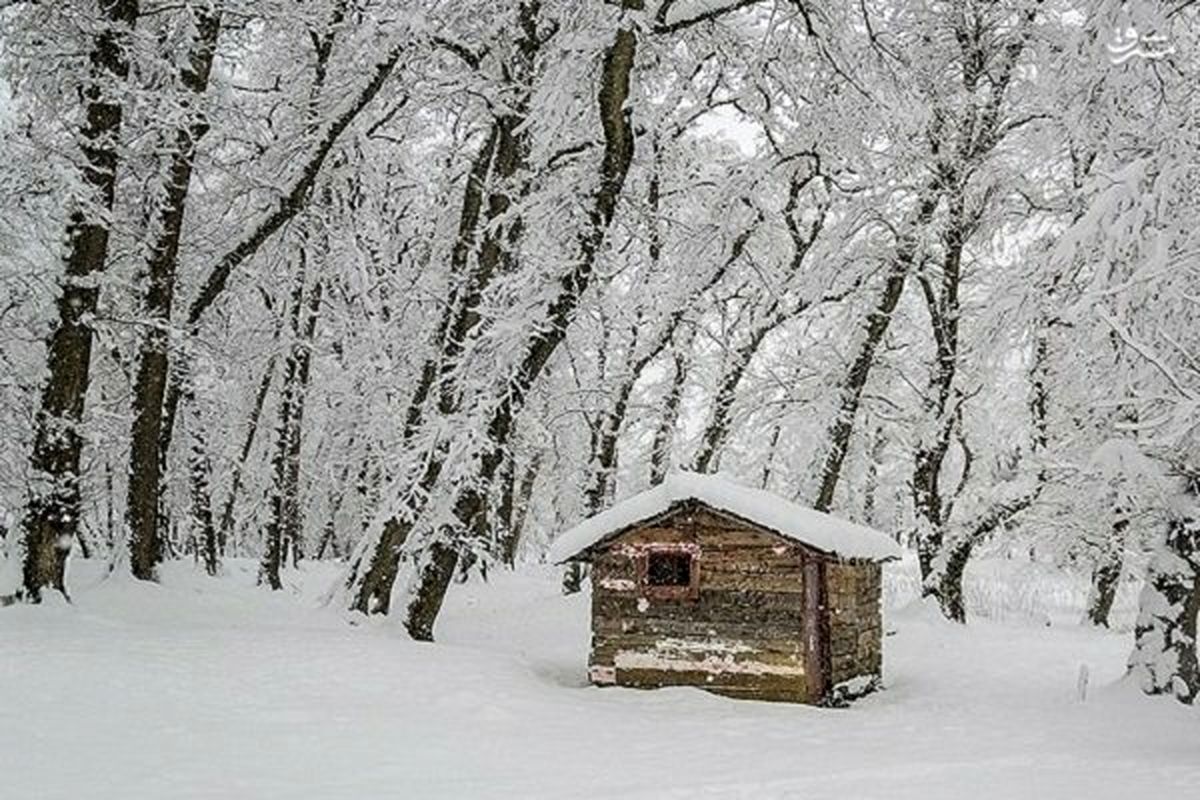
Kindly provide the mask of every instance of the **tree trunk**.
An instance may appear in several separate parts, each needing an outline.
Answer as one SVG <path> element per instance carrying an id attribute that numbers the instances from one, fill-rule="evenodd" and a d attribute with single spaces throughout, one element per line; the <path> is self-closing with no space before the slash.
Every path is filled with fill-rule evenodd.
<path id="1" fill-rule="evenodd" d="M 300 546 L 302 519 L 299 494 L 300 454 L 302 443 L 302 423 L 311 363 L 311 351 L 322 295 L 322 283 L 319 277 L 305 298 L 310 242 L 305 238 L 299 245 L 299 265 L 291 299 L 290 325 L 292 342 L 284 366 L 274 454 L 272 460 L 273 478 L 269 502 L 270 513 L 264 532 L 264 551 L 260 569 L 259 584 L 265 583 L 274 591 L 282 588 L 280 573 L 290 551 L 294 556 Z M 323 261 L 324 252 L 318 257 Z"/>
<path id="2" fill-rule="evenodd" d="M 943 614 L 948 620 L 959 623 L 966 623 L 966 616 L 963 586 L 965 569 L 976 546 L 1034 504 L 1041 492 L 1040 484 L 1036 484 L 1032 490 L 1003 502 L 995 503 L 956 535 L 947 537 L 947 541 L 934 560 L 929 578 L 923 582 L 923 595 L 936 599 Z"/>
<path id="3" fill-rule="evenodd" d="M 205 441 L 199 409 L 193 398 L 188 399 L 193 412 L 190 421 L 190 451 L 188 461 L 189 481 L 192 506 L 191 522 L 192 526 L 192 536 L 200 550 L 207 575 L 216 576 L 220 570 L 220 555 L 217 532 L 213 521 L 211 494 L 212 468 Z"/>
<path id="4" fill-rule="evenodd" d="M 208 127 L 197 106 L 206 92 L 220 28 L 219 15 L 199 7 L 193 11 L 195 32 L 187 64 L 180 72 L 179 81 L 186 94 L 180 99 L 191 120 L 176 130 L 170 152 L 165 197 L 157 217 L 157 233 L 146 264 L 148 283 L 143 305 L 149 326 L 141 341 L 136 372 L 126 517 L 130 532 L 130 565 L 135 578 L 154 581 L 162 554 L 160 504 L 163 463 L 160 457 L 162 406 L 169 373 L 169 329 L 176 278 L 178 252 L 197 143 Z"/>
<path id="5" fill-rule="evenodd" d="M 942 239 L 945 252 L 942 264 L 941 294 L 937 292 L 924 274 L 919 275 L 932 328 L 936 354 L 923 402 L 925 415 L 933 431 L 918 439 L 911 481 L 913 504 L 917 525 L 915 537 L 922 580 L 929 581 L 933 572 L 933 560 L 941 555 L 948 515 L 941 488 L 941 472 L 952 441 L 957 409 L 951 408 L 958 363 L 958 328 L 960 315 L 959 293 L 963 251 L 971 232 L 965 213 L 965 186 L 956 184 L 948 194 L 947 229 Z"/>
<path id="6" fill-rule="evenodd" d="M 79 530 L 82 507 L 79 484 L 79 466 L 83 441 L 79 431 L 89 384 L 92 337 L 90 318 L 95 312 L 99 290 L 97 279 L 105 269 L 109 242 L 108 217 L 113 208 L 122 113 L 114 85 L 123 83 L 128 73 L 125 39 L 139 16 L 136 0 L 99 0 L 102 22 L 89 55 L 89 77 L 82 92 L 85 120 L 80 133 L 85 164 L 80 177 L 86 194 L 70 213 L 66 231 L 65 277 L 57 306 L 57 321 L 47 340 L 48 376 L 40 397 L 30 467 L 39 484 L 33 488 L 22 525 L 25 548 L 21 595 L 31 602 L 39 602 L 43 589 L 51 588 L 67 596 L 64 583 L 66 559 Z"/>
<path id="7" fill-rule="evenodd" d="M 466 480 L 456 494 L 453 529 L 444 525 L 434 535 L 430 555 L 419 575 L 413 598 L 406 610 L 406 626 L 415 639 L 431 639 L 432 629 L 454 571 L 458 555 L 456 539 L 463 535 L 478 537 L 487 534 L 486 489 L 499 467 L 511 428 L 512 415 L 523 406 L 527 393 L 564 337 L 584 291 L 588 286 L 615 213 L 634 154 L 635 135 L 628 106 L 630 83 L 637 46 L 636 29 L 621 27 L 605 53 L 598 97 L 605 148 L 600 170 L 600 184 L 593 197 L 587 226 L 579 241 L 580 254 L 573 268 L 560 279 L 559 292 L 548 308 L 547 322 L 532 333 L 523 358 L 508 385 L 507 393 L 487 426 L 485 448 L 475 480 Z M 639 0 L 624 0 L 624 8 L 641 8 Z"/>
<path id="8" fill-rule="evenodd" d="M 726 364 L 718 382 L 711 415 L 700 438 L 701 445 L 693 461 L 693 471 L 704 473 L 715 471 L 732 426 L 732 410 L 740 386 L 763 342 L 770 333 L 786 321 L 803 313 L 812 305 L 811 301 L 801 301 L 793 308 L 785 308 L 782 302 L 785 292 L 773 292 L 757 320 L 751 323 L 746 340 L 733 351 L 733 357 Z M 792 252 L 785 279 L 798 276 L 804 268 L 806 256 L 825 223 L 826 207 L 820 206 L 815 220 L 804 231 L 797 220 L 803 191 L 818 174 L 814 171 L 805 170 L 803 176 L 799 170 L 792 175 L 783 216 L 791 238 Z"/>
<path id="9" fill-rule="evenodd" d="M 516 487 L 507 520 L 507 529 L 502 548 L 502 560 L 510 568 L 514 567 L 530 505 L 533 490 L 540 472 L 541 454 L 534 456 L 530 463 L 523 472 L 521 480 Z"/>
<path id="10" fill-rule="evenodd" d="M 732 360 L 726 364 L 719 381 L 711 415 L 702 433 L 700 447 L 693 462 L 693 471 L 705 473 L 716 469 L 720 454 L 728 437 L 732 420 L 732 410 L 737 391 L 753 359 L 766 335 L 774 326 L 761 326 L 752 331 L 749 340 L 735 350 Z"/>
<path id="11" fill-rule="evenodd" d="M 582 590 L 585 573 L 583 565 L 576 561 L 572 561 L 565 566 L 563 574 L 562 585 L 562 593 L 565 595 L 571 595 L 579 592 Z"/>
<path id="12" fill-rule="evenodd" d="M 899 245 L 873 309 L 866 318 L 864 335 L 851 366 L 839 386 L 840 399 L 836 415 L 826 431 L 826 453 L 820 472 L 820 484 L 812 506 L 818 510 L 829 511 L 832 507 L 835 493 L 842 471 L 861 398 L 871 371 L 875 364 L 877 352 L 889 327 L 894 312 L 902 295 L 905 284 L 917 256 L 918 241 L 917 234 L 932 221 L 941 194 L 935 190 L 927 190 L 920 199 L 917 212 L 909 234 Z"/>
<path id="13" fill-rule="evenodd" d="M 1099 562 L 1093 570 L 1091 588 L 1086 616 L 1089 623 L 1098 627 L 1109 627 L 1109 618 L 1120 583 L 1124 548 L 1129 519 L 1122 509 L 1117 508 L 1117 519 L 1113 522 L 1108 540 L 1104 544 Z"/>
<path id="14" fill-rule="evenodd" d="M 515 98 L 493 122 L 487 139 L 474 161 L 465 186 L 457 238 L 449 260 L 453 294 L 438 325 L 434 340 L 435 352 L 424 363 L 405 417 L 403 441 L 410 444 L 425 424 L 426 408 L 436 389 L 438 413 L 448 416 L 457 410 L 461 400 L 455 377 L 466 343 L 480 321 L 479 310 L 485 292 L 496 277 L 512 271 L 521 229 L 520 219 L 510 222 L 507 231 L 497 226 L 512 207 L 513 180 L 525 170 L 531 141 L 526 109 L 532 87 L 534 62 L 544 37 L 537 27 L 538 2 L 524 2 L 517 8 L 521 33 L 507 73 Z M 366 613 L 388 613 L 392 588 L 398 572 L 401 550 L 441 473 L 445 454 L 440 443 L 425 459 L 425 464 L 403 495 L 402 511 L 386 521 L 376 538 L 366 538 L 351 565 L 345 585 L 352 598 L 350 608 Z M 430 569 L 438 570 L 448 559 L 443 555 L 430 560 Z M 518 200 L 530 190 L 527 181 L 515 190 Z M 478 239 L 481 215 L 486 207 L 482 241 Z M 470 266 L 470 253 L 478 253 L 473 270 Z"/>
<path id="15" fill-rule="evenodd" d="M 390 51 L 383 61 L 375 65 L 368 82 L 322 132 L 314 149 L 300 167 L 297 176 L 248 236 L 241 240 L 215 263 L 202 285 L 199 293 L 188 308 L 186 325 L 191 336 L 198 335 L 200 321 L 222 294 L 234 270 L 254 256 L 271 237 L 308 206 L 313 187 L 321 173 L 324 163 L 344 132 L 380 92 L 406 49 L 402 43 Z M 162 410 L 162 422 L 159 440 L 160 457 L 164 464 L 171 443 L 182 387 L 187 382 L 186 365 L 182 363 L 174 379 L 169 384 Z"/>
<path id="16" fill-rule="evenodd" d="M 1139 616 L 1135 629 L 1135 645 L 1129 661 L 1129 671 L 1144 692 L 1151 695 L 1168 694 L 1185 703 L 1193 703 L 1200 694 L 1200 665 L 1197 658 L 1197 617 L 1200 612 L 1200 507 L 1196 506 L 1196 495 L 1194 491 L 1187 498 L 1191 506 L 1186 514 L 1174 514 L 1169 522 L 1166 536 L 1155 552 L 1141 596 Z"/>
<path id="17" fill-rule="evenodd" d="M 781 423 L 777 422 L 772 425 L 771 432 L 768 441 L 767 453 L 764 461 L 759 483 L 761 489 L 768 490 L 772 476 L 775 460 L 782 431 L 782 427 Z"/>
<path id="18" fill-rule="evenodd" d="M 862 518 L 866 525 L 877 529 L 881 528 L 878 517 L 879 470 L 887 443 L 882 426 L 876 426 L 868 452 L 868 462 L 865 482 Z"/>
<path id="19" fill-rule="evenodd" d="M 970 539 L 956 543 L 945 555 L 945 564 L 939 575 L 936 596 L 941 610 L 946 619 L 962 624 L 966 622 L 966 615 L 963 585 L 965 569 L 970 559 L 974 544 Z"/>
<path id="20" fill-rule="evenodd" d="M 281 526 L 281 533 L 286 549 L 291 551 L 293 565 L 297 564 L 303 553 L 303 508 L 300 495 L 300 472 L 303 435 L 303 422 L 310 380 L 313 346 L 323 293 L 323 284 L 319 279 L 309 294 L 307 316 L 300 338 L 299 347 L 295 353 L 296 367 L 296 384 L 294 388 L 290 417 L 287 421 L 287 452 L 285 467 L 284 495 L 287 501 L 283 506 L 284 514 Z"/>
<path id="21" fill-rule="evenodd" d="M 234 466 L 229 491 L 222 508 L 218 532 L 220 553 L 224 554 L 226 545 L 233 532 L 235 503 L 241 488 L 246 464 L 256 436 L 265 402 L 274 373 L 276 360 L 276 355 L 272 353 L 261 377 L 247 424 L 246 434 L 239 452 L 238 460 Z M 279 342 L 279 326 L 273 341 Z"/>
<path id="22" fill-rule="evenodd" d="M 672 349 L 672 359 L 674 367 L 672 381 L 663 405 L 663 412 L 656 428 L 650 455 L 650 483 L 655 486 L 664 479 L 670 461 L 675 429 L 677 425 L 688 373 L 688 360 L 685 351 L 690 344 L 691 336 L 687 335 L 684 342 L 675 342 Z"/>

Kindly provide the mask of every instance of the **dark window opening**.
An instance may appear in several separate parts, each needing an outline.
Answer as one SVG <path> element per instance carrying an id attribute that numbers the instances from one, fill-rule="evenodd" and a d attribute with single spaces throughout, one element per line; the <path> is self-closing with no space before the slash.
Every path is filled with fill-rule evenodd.
<path id="1" fill-rule="evenodd" d="M 689 587 L 691 583 L 692 563 L 691 555 L 685 552 L 649 552 L 646 573 L 648 585 L 652 587 Z"/>

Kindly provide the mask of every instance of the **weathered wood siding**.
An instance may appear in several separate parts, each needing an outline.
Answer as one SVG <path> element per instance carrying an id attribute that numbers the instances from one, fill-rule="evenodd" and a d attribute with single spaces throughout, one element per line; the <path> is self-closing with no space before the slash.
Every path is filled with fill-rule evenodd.
<path id="1" fill-rule="evenodd" d="M 880 678 L 882 666 L 881 570 L 878 563 L 831 563 L 827 568 L 828 598 L 830 608 L 831 680 L 834 685 L 856 678 Z"/>
<path id="2" fill-rule="evenodd" d="M 617 537 L 596 554 L 592 565 L 593 643 L 588 671 L 594 683 L 644 687 L 692 685 L 735 696 L 798 701 L 812 700 L 804 644 L 805 607 L 804 578 L 805 548 L 704 508 L 686 506 L 670 516 Z M 672 543 L 697 547 L 698 590 L 694 597 L 665 599 L 645 596 L 639 590 L 638 560 L 649 546 Z"/>

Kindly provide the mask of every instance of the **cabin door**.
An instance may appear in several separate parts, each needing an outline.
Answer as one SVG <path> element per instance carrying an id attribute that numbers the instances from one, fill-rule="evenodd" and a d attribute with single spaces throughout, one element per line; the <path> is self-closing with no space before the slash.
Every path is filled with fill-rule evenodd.
<path id="1" fill-rule="evenodd" d="M 803 587 L 804 591 L 803 638 L 805 646 L 805 672 L 807 676 L 810 700 L 815 701 L 824 697 L 828 690 L 828 671 L 827 646 L 828 626 L 826 620 L 825 568 L 823 561 L 806 557 L 804 565 Z"/>

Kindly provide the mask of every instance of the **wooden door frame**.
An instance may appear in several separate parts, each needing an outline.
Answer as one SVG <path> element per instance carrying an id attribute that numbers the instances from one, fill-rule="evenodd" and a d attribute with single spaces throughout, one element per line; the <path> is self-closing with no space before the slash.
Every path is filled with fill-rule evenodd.
<path id="1" fill-rule="evenodd" d="M 805 650 L 805 668 L 810 702 L 820 702 L 827 698 L 830 689 L 831 663 L 829 648 L 829 612 L 827 592 L 827 571 L 825 559 L 805 554 L 803 565 L 804 596 L 803 635 Z"/>

